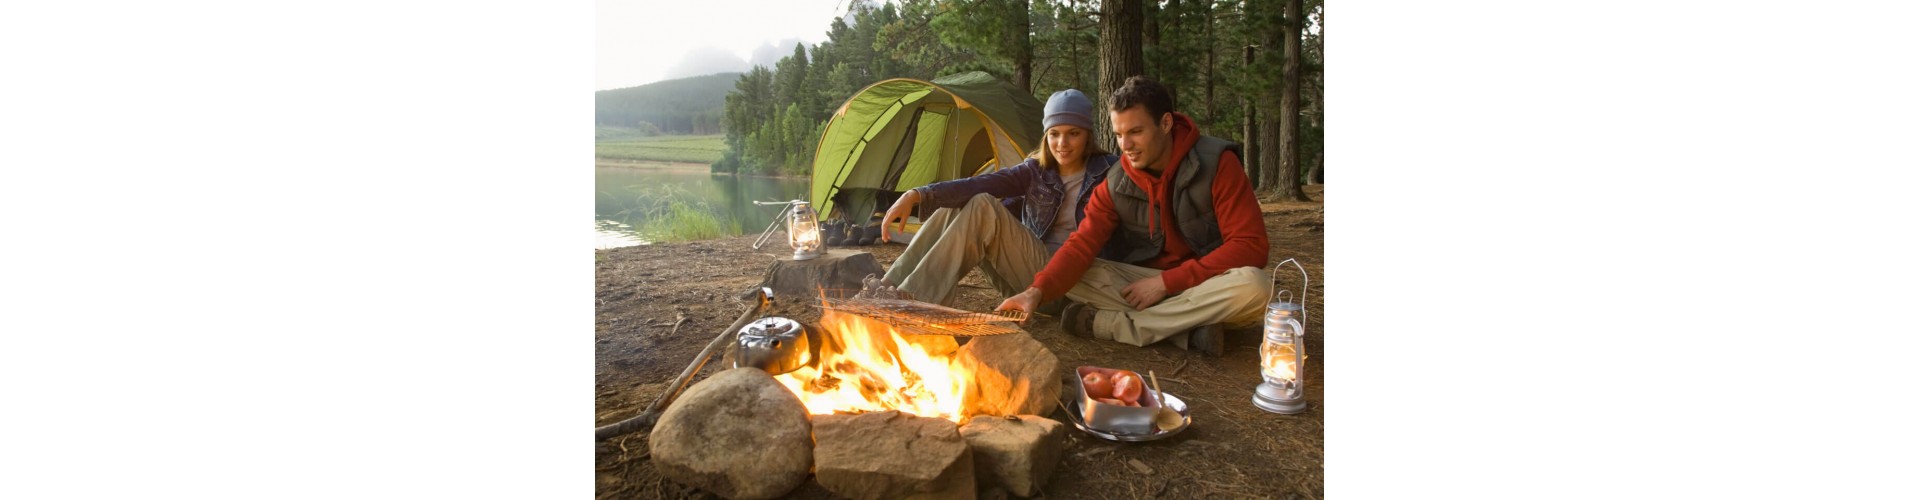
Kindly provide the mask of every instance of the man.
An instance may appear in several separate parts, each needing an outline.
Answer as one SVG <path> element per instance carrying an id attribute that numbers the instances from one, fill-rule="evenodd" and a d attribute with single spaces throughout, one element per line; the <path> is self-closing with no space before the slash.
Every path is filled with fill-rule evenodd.
<path id="1" fill-rule="evenodd" d="M 1162 84 L 1136 75 L 1109 96 L 1108 105 L 1112 127 L 1122 153 L 1120 175 L 1111 175 L 1091 193 L 1084 220 L 1026 290 L 1005 300 L 997 309 L 1027 311 L 1063 295 L 1076 301 L 1062 312 L 1062 326 L 1069 334 L 1142 346 L 1169 339 L 1181 347 L 1218 357 L 1224 348 L 1224 328 L 1250 325 L 1260 321 L 1271 287 L 1265 270 L 1269 245 L 1257 200 L 1241 166 L 1239 144 L 1199 134 L 1190 117 L 1173 111 L 1171 94 Z"/>

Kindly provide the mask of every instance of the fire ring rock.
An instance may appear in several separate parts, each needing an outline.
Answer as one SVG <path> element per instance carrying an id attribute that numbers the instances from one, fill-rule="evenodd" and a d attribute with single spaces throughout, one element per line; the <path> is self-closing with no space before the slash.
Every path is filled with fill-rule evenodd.
<path id="1" fill-rule="evenodd" d="M 961 348 L 955 361 L 973 373 L 975 385 L 974 396 L 978 398 L 974 407 L 981 414 L 999 416 L 1022 415 L 1041 415 L 1052 411 L 1061 394 L 1060 366 L 1056 356 L 1029 334 L 1022 332 L 973 338 Z"/>
<path id="2" fill-rule="evenodd" d="M 999 486 L 1019 497 L 1031 497 L 1039 494 L 1053 473 L 1063 453 L 1067 434 L 1065 426 L 1057 421 L 1033 415 L 1022 415 L 1015 417 L 976 416 L 958 430 L 968 443 L 974 458 L 976 475 L 983 486 Z"/>
<path id="3" fill-rule="evenodd" d="M 853 414 L 816 415 L 814 419 L 816 482 L 833 493 L 856 499 L 907 498 L 975 498 L 976 488 L 971 454 L 956 425 L 945 419 L 921 417 L 896 411 Z"/>
<path id="4" fill-rule="evenodd" d="M 773 498 L 792 491 L 806 481 L 813 459 L 811 427 L 806 410 L 797 397 L 765 372 L 754 368 L 738 368 L 722 371 L 694 385 L 664 411 L 649 438 L 651 459 L 662 475 L 681 483 L 730 498 Z"/>

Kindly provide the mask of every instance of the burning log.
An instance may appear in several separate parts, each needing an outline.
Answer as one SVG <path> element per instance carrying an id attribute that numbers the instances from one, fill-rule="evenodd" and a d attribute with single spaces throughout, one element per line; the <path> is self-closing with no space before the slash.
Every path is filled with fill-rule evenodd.
<path id="1" fill-rule="evenodd" d="M 821 317 L 822 343 L 817 363 L 775 377 L 794 392 L 814 415 L 853 412 L 897 410 L 925 417 L 944 418 L 956 424 L 968 416 L 971 377 L 963 370 L 954 368 L 953 359 L 960 346 L 951 336 L 901 336 L 886 323 L 866 317 L 829 311 Z"/>

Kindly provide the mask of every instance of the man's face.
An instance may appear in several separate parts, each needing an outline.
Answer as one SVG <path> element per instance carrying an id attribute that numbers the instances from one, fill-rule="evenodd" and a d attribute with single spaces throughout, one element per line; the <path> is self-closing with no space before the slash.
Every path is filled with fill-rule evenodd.
<path id="1" fill-rule="evenodd" d="M 1158 164 L 1170 144 L 1171 114 L 1164 114 L 1157 119 L 1150 116 L 1145 105 L 1136 105 L 1121 111 L 1110 111 L 1111 124 L 1120 150 L 1135 168 L 1153 172 L 1160 171 L 1163 166 Z"/>

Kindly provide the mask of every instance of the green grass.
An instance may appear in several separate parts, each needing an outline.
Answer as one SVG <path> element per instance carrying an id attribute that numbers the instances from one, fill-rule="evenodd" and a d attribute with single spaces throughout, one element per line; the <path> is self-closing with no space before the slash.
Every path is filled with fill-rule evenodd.
<path id="1" fill-rule="evenodd" d="M 741 233 L 739 222 L 728 219 L 723 219 L 702 207 L 691 206 L 675 200 L 666 211 L 658 214 L 643 225 L 642 232 L 665 241 L 687 241 L 712 239 Z"/>
<path id="2" fill-rule="evenodd" d="M 663 185 L 644 189 L 630 201 L 622 203 L 625 207 L 611 215 L 622 223 L 631 225 L 649 241 L 687 241 L 711 239 L 743 234 L 743 229 L 739 221 L 722 215 L 678 185 Z"/>
<path id="3" fill-rule="evenodd" d="M 619 129 L 611 127 L 601 127 L 596 130 L 595 153 L 598 158 L 628 160 L 672 161 L 677 162 L 711 163 L 721 158 L 725 147 L 723 135 L 689 136 L 679 136 L 667 135 L 651 137 L 640 136 L 634 129 Z"/>

